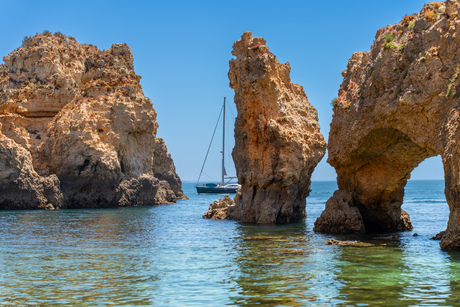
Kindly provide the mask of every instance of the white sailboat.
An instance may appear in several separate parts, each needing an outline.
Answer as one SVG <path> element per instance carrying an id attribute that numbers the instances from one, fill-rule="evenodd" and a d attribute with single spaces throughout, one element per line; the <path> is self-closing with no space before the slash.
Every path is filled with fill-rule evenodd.
<path id="1" fill-rule="evenodd" d="M 225 168 L 225 125 L 226 103 L 226 98 L 225 96 L 221 112 L 213 135 L 206 155 L 195 187 L 198 194 L 235 194 L 237 190 L 242 186 L 235 183 L 228 183 L 237 177 L 225 177 L 227 174 Z M 222 153 L 222 160 L 221 179 L 221 183 L 210 183 L 199 185 L 199 183 L 209 152 L 220 117 L 223 113 L 223 124 Z M 226 180 L 228 180 L 226 184 Z"/>

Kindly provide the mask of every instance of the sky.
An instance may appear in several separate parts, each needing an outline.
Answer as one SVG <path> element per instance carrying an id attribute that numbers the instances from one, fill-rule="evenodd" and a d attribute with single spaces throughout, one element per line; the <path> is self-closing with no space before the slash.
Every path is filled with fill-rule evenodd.
<path id="1" fill-rule="evenodd" d="M 350 1 L 250 1 L 135 1 L 14 1 L 0 0 L 1 13 L 0 24 L 0 59 L 20 46 L 24 37 L 48 30 L 75 37 L 78 42 L 97 46 L 100 50 L 110 48 L 113 43 L 128 43 L 134 56 L 134 67 L 137 74 L 142 76 L 141 83 L 145 95 L 150 98 L 157 113 L 159 127 L 157 136 L 163 138 L 173 159 L 179 176 L 185 181 L 196 181 L 198 176 L 222 105 L 223 97 L 227 97 L 229 104 L 228 118 L 230 126 L 237 113 L 233 99 L 234 91 L 229 87 L 228 72 L 233 42 L 239 39 L 245 31 L 252 31 L 254 37 L 260 36 L 264 37 L 271 52 L 275 54 L 280 62 L 291 62 L 291 81 L 303 86 L 310 102 L 318 111 L 321 130 L 327 141 L 332 114 L 331 100 L 336 97 L 342 80 L 341 72 L 345 69 L 349 58 L 357 51 L 369 51 L 378 29 L 400 21 L 405 14 L 410 15 L 419 11 L 425 2 L 420 0 Z M 220 132 L 212 146 L 202 181 L 213 181 L 220 179 L 221 147 Z M 412 179 L 443 179 L 442 159 L 435 157 L 426 160 L 412 172 Z M 336 180 L 335 170 L 327 164 L 327 153 L 313 173 L 312 180 Z M 229 152 L 226 165 L 229 175 L 235 174 Z M 233 140 L 233 130 L 227 133 L 227 139 Z"/>

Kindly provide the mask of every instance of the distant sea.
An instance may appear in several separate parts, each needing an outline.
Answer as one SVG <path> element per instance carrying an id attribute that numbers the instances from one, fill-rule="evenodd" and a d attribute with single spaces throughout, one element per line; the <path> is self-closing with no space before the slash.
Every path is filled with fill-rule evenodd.
<path id="1" fill-rule="evenodd" d="M 321 213 L 327 200 L 336 188 L 336 182 L 313 182 L 311 195 L 307 199 L 307 217 L 305 221 L 293 224 L 273 226 L 246 225 L 233 221 L 215 221 L 202 219 L 202 215 L 212 201 L 221 197 L 214 195 L 197 195 L 192 183 L 184 183 L 184 190 L 190 199 L 173 205 L 116 209 L 36 211 L 0 211 L 0 306 L 52 306 L 65 305 L 88 306 L 144 305 L 157 306 L 219 306 L 223 305 L 300 306 L 316 305 L 327 306 L 418 306 L 425 305 L 458 306 L 460 298 L 460 253 L 441 251 L 438 242 L 429 238 L 446 228 L 449 210 L 444 198 L 444 181 L 408 181 L 403 208 L 411 215 L 414 231 L 393 233 L 339 236 L 316 234 L 312 231 L 314 222 Z M 369 247 L 346 247 L 323 245 L 331 237 L 343 240 L 358 240 L 374 244 Z"/>

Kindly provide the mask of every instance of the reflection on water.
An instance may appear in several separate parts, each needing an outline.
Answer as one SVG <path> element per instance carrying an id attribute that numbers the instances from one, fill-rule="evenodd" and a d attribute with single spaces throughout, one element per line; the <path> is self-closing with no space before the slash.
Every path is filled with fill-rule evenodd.
<path id="1" fill-rule="evenodd" d="M 238 227 L 239 234 L 237 248 L 238 254 L 234 260 L 241 272 L 235 280 L 239 287 L 232 300 L 239 305 L 259 303 L 268 306 L 291 305 L 300 301 L 304 302 L 310 299 L 307 292 L 311 286 L 307 281 L 313 278 L 312 273 L 304 269 L 305 258 L 313 251 L 306 235 L 305 223 L 282 227 L 258 226 L 242 226 Z"/>
<path id="2" fill-rule="evenodd" d="M 392 306 L 396 305 L 407 306 L 416 302 L 404 300 L 403 293 L 404 289 L 411 284 L 411 279 L 405 274 L 409 269 L 403 258 L 402 248 L 398 239 L 393 239 L 389 236 L 380 237 L 358 236 L 355 238 L 372 244 L 375 246 L 363 247 L 334 247 L 340 251 L 335 260 L 338 264 L 336 273 L 337 277 L 342 283 L 340 290 L 340 297 L 345 303 L 354 304 L 357 302 L 367 303 L 375 306 Z"/>
<path id="3" fill-rule="evenodd" d="M 444 199 L 442 182 L 427 182 L 409 183 L 406 194 L 404 209 L 409 212 L 418 236 L 412 237 L 413 232 L 390 234 L 356 236 L 333 236 L 341 240 L 360 240 L 374 245 L 366 247 L 332 246 L 323 244 L 331 236 L 312 233 L 313 223 L 323 209 L 325 202 L 335 189 L 335 183 L 313 183 L 311 196 L 307 200 L 308 217 L 305 222 L 290 225 L 268 226 L 245 225 L 232 221 L 211 221 L 202 219 L 201 215 L 218 196 L 194 194 L 193 185 L 184 185 L 190 200 L 173 205 L 152 207 L 96 210 L 19 211 L 0 211 L 0 305 L 74 305 L 85 306 L 126 305 L 185 306 L 248 305 L 281 306 L 330 305 L 409 306 L 429 305 L 458 306 L 460 297 L 460 252 L 442 252 L 437 242 L 428 239 L 446 226 L 448 209 Z"/>
<path id="4" fill-rule="evenodd" d="M 40 212 L 10 212 L 0 215 L 1 243 L 0 250 L 1 254 L 0 271 L 4 274 L 0 275 L 0 304 L 25 304 L 29 303 L 42 304 L 51 301 L 56 304 L 80 304 L 97 301 L 101 303 L 140 303 L 149 302 L 154 287 L 145 286 L 158 279 L 153 264 L 154 258 L 137 248 L 155 239 L 154 226 L 149 221 L 153 212 L 148 210 L 130 210 L 130 217 L 126 218 L 123 210 L 91 211 L 76 210 L 72 211 Z M 147 228 L 147 232 L 142 231 Z"/>

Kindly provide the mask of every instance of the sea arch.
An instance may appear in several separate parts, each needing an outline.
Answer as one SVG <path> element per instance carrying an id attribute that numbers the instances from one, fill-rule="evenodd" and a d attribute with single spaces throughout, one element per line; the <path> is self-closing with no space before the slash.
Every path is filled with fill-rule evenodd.
<path id="1" fill-rule="evenodd" d="M 412 141 L 408 135 L 394 128 L 379 128 L 372 131 L 360 141 L 359 146 L 351 155 L 350 163 L 346 166 L 338 166 L 337 170 L 340 174 L 338 178 L 340 188 L 353 193 L 353 201 L 362 216 L 364 226 L 366 231 L 407 230 L 413 229 L 408 214 L 401 209 L 404 195 L 404 188 L 413 169 L 427 158 L 436 155 L 436 151 L 431 148 L 423 148 Z"/>
<path id="2" fill-rule="evenodd" d="M 328 201 L 325 210 L 315 223 L 315 231 L 335 233 L 393 231 L 411 230 L 412 226 L 408 213 L 401 208 L 404 196 L 404 188 L 412 172 L 421 162 L 430 157 L 440 155 L 443 163 L 445 182 L 445 195 L 450 211 L 448 226 L 441 243 L 441 248 L 452 249 L 460 248 L 460 184 L 459 171 L 460 159 L 457 141 L 459 134 L 459 123 L 455 111 L 450 118 L 432 125 L 430 129 L 419 127 L 408 129 L 409 125 L 404 125 L 405 129 L 399 129 L 392 127 L 375 127 L 360 137 L 355 136 L 356 140 L 351 136 L 339 139 L 349 144 L 339 152 L 333 149 L 337 141 L 334 136 L 336 131 L 331 130 L 329 147 L 332 148 L 328 161 L 336 169 L 337 175 L 338 189 Z M 352 150 L 349 145 L 354 145 Z"/>
<path id="3" fill-rule="evenodd" d="M 423 160 L 432 156 L 440 155 L 443 163 L 445 182 L 445 195 L 450 211 L 447 230 L 440 244 L 443 249 L 460 249 L 460 151 L 459 146 L 460 130 L 460 28 L 458 22 L 460 2 L 448 0 L 442 3 L 426 3 L 421 11 L 411 16 L 405 16 L 401 22 L 379 29 L 369 52 L 355 52 L 342 74 L 344 78 L 336 98 L 333 102 L 334 111 L 328 143 L 328 161 L 337 171 L 338 189 L 326 204 L 326 208 L 315 224 L 315 230 L 325 232 L 355 232 L 403 230 L 412 228 L 408 214 L 401 209 L 405 186 L 413 169 Z"/>

